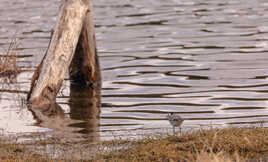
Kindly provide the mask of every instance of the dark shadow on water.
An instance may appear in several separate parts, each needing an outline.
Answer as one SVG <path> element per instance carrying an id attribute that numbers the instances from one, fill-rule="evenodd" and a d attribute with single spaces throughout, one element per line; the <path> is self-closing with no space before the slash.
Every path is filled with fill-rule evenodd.
<path id="1" fill-rule="evenodd" d="M 70 110 L 70 118 L 74 120 L 80 120 L 83 122 L 74 123 L 69 125 L 70 127 L 79 128 L 83 128 L 78 131 L 77 132 L 81 133 L 89 137 L 94 141 L 98 140 L 99 138 L 99 125 L 100 107 L 101 103 L 100 94 L 100 87 L 94 87 L 94 88 L 87 86 L 79 86 L 78 84 L 72 83 L 71 82 L 70 89 L 70 98 L 69 102 Z"/>

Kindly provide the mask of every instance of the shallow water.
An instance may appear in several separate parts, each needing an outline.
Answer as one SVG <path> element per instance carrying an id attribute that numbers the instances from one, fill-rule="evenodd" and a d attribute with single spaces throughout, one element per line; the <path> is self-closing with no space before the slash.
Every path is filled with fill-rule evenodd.
<path id="1" fill-rule="evenodd" d="M 264 0 L 253 1 L 249 0 L 205 0 L 149 0 L 145 1 L 131 0 L 99 0 L 94 2 L 94 7 L 96 30 L 96 35 L 102 74 L 101 117 L 99 122 L 100 127 L 93 130 L 102 139 L 108 139 L 118 136 L 171 132 L 170 126 L 166 119 L 166 113 L 171 111 L 180 113 L 182 117 L 186 119 L 183 125 L 184 130 L 202 126 L 251 125 L 257 125 L 267 126 L 268 116 L 267 106 L 268 92 L 268 54 L 268 3 Z M 0 52 L 5 53 L 11 39 L 17 37 L 20 43 L 18 62 L 19 66 L 28 70 L 18 75 L 13 84 L 2 85 L 1 99 L 0 128 L 9 133 L 47 132 L 51 129 L 37 125 L 30 112 L 25 108 L 21 108 L 19 103 L 29 90 L 32 73 L 42 58 L 50 37 L 50 31 L 55 23 L 59 3 L 51 0 L 44 1 L 22 0 L 13 1 L 1 0 L 0 5 Z M 83 117 L 79 117 L 83 112 L 74 108 L 70 101 L 69 82 L 67 78 L 57 100 L 60 105 L 64 110 L 66 118 L 65 130 L 70 128 L 69 132 L 73 132 L 73 128 L 80 128 L 91 127 L 91 123 Z M 70 124 L 68 118 L 79 120 L 79 124 Z M 88 131 L 76 131 L 84 134 L 91 134 L 92 130 L 83 129 Z M 59 128 L 52 128 L 57 130 L 63 131 Z"/>

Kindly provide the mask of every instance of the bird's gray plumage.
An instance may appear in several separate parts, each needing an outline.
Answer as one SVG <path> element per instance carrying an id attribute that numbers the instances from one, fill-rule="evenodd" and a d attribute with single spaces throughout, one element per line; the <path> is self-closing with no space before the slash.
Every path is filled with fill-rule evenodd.
<path id="1" fill-rule="evenodd" d="M 180 127 L 181 125 L 183 122 L 184 121 L 183 118 L 182 119 L 179 115 L 172 112 L 170 113 L 168 113 L 167 118 L 172 126 L 173 126 L 173 132 L 175 135 L 175 127 Z M 181 128 L 180 128 L 180 132 L 181 132 Z"/>

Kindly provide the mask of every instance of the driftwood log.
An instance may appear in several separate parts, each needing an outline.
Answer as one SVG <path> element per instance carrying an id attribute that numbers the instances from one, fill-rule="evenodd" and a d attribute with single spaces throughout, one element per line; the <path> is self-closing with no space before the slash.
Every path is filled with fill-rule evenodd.
<path id="1" fill-rule="evenodd" d="M 101 78 L 98 58 L 96 44 L 95 36 L 95 32 L 93 16 L 93 12 L 92 1 L 90 0 L 83 0 L 83 1 L 89 8 L 89 12 L 87 13 L 83 23 L 82 29 L 76 49 L 74 57 L 72 60 L 69 70 L 70 77 L 72 82 L 80 85 L 89 86 L 93 87 L 94 86 L 100 87 L 101 81 L 100 83 Z"/>
<path id="2" fill-rule="evenodd" d="M 28 94 L 27 98 L 29 105 L 29 109 L 35 114 L 35 109 L 42 110 L 44 112 L 49 112 L 48 114 L 52 115 L 57 112 L 62 113 L 58 108 L 56 101 L 56 96 L 61 87 L 62 83 L 67 72 L 69 70 L 70 78 L 74 85 L 76 84 L 83 87 L 89 87 L 93 88 L 97 86 L 100 87 L 101 82 L 100 81 L 101 78 L 96 46 L 95 33 L 93 18 L 92 4 L 91 0 L 64 0 L 62 4 L 54 31 L 46 53 L 42 61 L 36 70 L 32 78 L 31 88 Z"/>

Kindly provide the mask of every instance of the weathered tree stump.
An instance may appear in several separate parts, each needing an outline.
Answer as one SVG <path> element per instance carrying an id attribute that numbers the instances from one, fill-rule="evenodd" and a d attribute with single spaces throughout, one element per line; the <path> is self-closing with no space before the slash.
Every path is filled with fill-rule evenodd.
<path id="1" fill-rule="evenodd" d="M 69 67 L 71 81 L 76 83 L 77 84 L 85 86 L 91 86 L 91 87 L 95 86 L 100 87 L 101 81 L 100 83 L 101 78 L 97 53 L 96 43 L 95 36 L 95 31 L 93 17 L 93 9 L 91 0 L 83 0 L 84 3 L 89 7 L 89 11 L 86 16 L 83 23 L 83 27 L 80 35 L 78 43 L 73 60 L 72 61 L 70 68 Z"/>
<path id="2" fill-rule="evenodd" d="M 94 86 L 101 86 L 100 78 L 101 79 L 99 66 L 96 46 L 94 25 L 93 18 L 92 4 L 91 0 L 65 0 L 62 5 L 59 14 L 56 26 L 47 51 L 42 61 L 38 67 L 32 79 L 31 89 L 28 95 L 29 109 L 34 113 L 35 109 L 43 110 L 45 112 L 60 112 L 56 103 L 56 96 L 61 87 L 63 80 L 69 68 L 71 81 L 77 84 L 88 87 L 94 88 Z"/>

